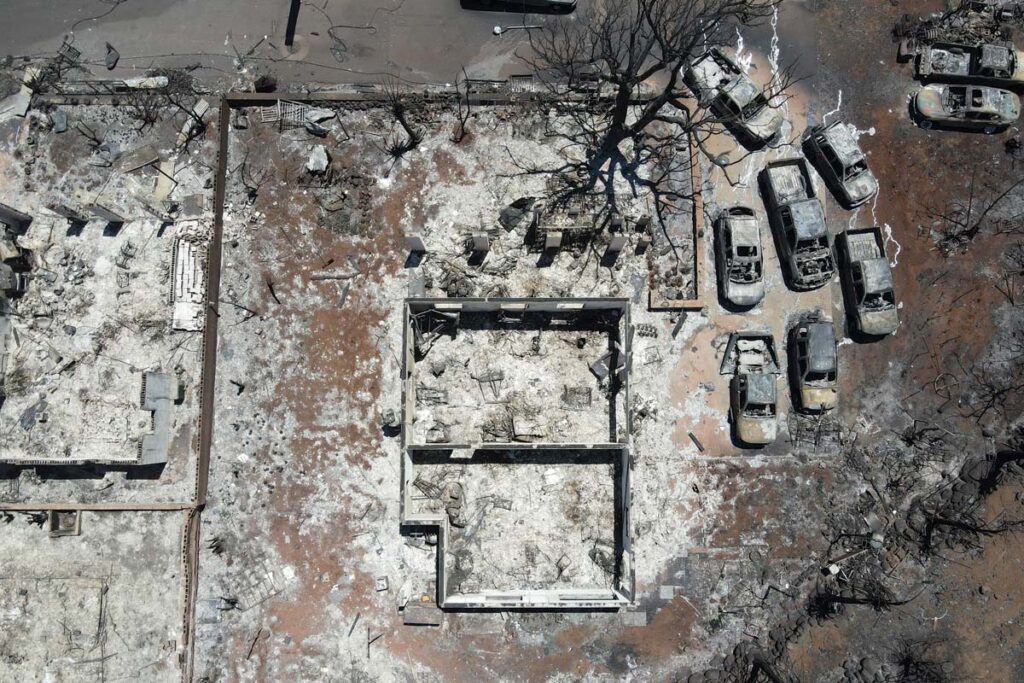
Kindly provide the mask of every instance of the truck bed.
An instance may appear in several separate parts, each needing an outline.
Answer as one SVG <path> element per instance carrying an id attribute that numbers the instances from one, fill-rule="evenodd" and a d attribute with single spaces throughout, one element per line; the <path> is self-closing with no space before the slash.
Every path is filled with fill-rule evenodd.
<path id="1" fill-rule="evenodd" d="M 881 231 L 878 227 L 864 229 L 847 230 L 845 236 L 847 252 L 851 263 L 876 258 L 884 257 L 884 243 Z"/>
<path id="2" fill-rule="evenodd" d="M 773 336 L 767 332 L 738 332 L 731 335 L 726 347 L 720 369 L 720 374 L 724 375 L 759 374 L 778 374 L 780 370 Z"/>
<path id="3" fill-rule="evenodd" d="M 807 170 L 806 162 L 800 158 L 796 158 L 771 163 L 767 166 L 766 175 L 780 206 L 806 199 L 812 199 L 816 197 L 814 187 Z"/>

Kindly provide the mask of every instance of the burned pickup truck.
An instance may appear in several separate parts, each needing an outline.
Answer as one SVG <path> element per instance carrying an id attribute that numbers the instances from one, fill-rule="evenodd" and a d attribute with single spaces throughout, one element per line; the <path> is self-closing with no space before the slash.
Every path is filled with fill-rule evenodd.
<path id="1" fill-rule="evenodd" d="M 684 74 L 684 81 L 697 98 L 701 106 L 706 106 L 736 135 L 740 142 L 752 146 L 763 146 L 775 138 L 780 131 L 783 121 L 782 111 L 770 104 L 762 89 L 747 76 L 735 61 L 717 48 L 712 48 L 693 61 Z"/>
<path id="2" fill-rule="evenodd" d="M 974 83 L 1004 87 L 1024 87 L 1024 54 L 1016 50 L 1012 44 L 985 44 L 977 46 L 943 43 L 920 46 L 915 59 L 915 76 L 921 79 L 940 79 L 946 82 Z"/>
<path id="3" fill-rule="evenodd" d="M 835 269 L 832 253 L 831 240 L 825 221 L 823 209 L 814 187 L 806 160 L 800 157 L 769 162 L 761 174 L 762 192 L 775 233 L 780 257 L 792 288 L 799 290 L 809 290 L 823 286 L 831 280 Z"/>
<path id="4" fill-rule="evenodd" d="M 883 336 L 894 333 L 899 323 L 893 286 L 892 274 L 885 252 L 883 236 L 878 226 L 866 229 L 846 230 L 837 240 L 837 250 L 840 261 L 840 275 L 847 302 L 847 308 L 858 330 L 865 335 Z"/>
<path id="5" fill-rule="evenodd" d="M 763 445 L 773 442 L 777 435 L 777 405 L 776 378 L 780 371 L 773 338 L 770 333 L 738 332 L 731 335 L 726 348 L 720 371 L 721 375 L 733 375 L 730 384 L 730 416 L 736 441 L 750 445 Z"/>

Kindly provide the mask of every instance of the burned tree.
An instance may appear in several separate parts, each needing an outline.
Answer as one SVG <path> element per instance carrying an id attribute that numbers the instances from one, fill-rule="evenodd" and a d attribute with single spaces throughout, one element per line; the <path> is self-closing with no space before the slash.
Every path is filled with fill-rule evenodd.
<path id="1" fill-rule="evenodd" d="M 1006 299 L 1011 306 L 1019 306 L 1022 300 L 1024 277 L 1024 242 L 1014 242 L 1002 253 L 1002 264 L 995 287 Z M 1024 338 L 1020 341 L 1024 347 Z M 1020 336 L 1024 337 L 1024 331 Z"/>
<path id="2" fill-rule="evenodd" d="M 389 108 L 394 117 L 405 133 L 404 140 L 401 135 L 394 135 L 386 139 L 385 150 L 395 163 L 396 162 L 419 145 L 423 138 L 422 132 L 409 121 L 410 112 L 408 95 L 404 92 L 400 84 L 394 79 L 385 79 L 382 84 L 383 91 Z"/>
<path id="3" fill-rule="evenodd" d="M 891 654 L 892 667 L 895 680 L 901 683 L 946 683 L 954 680 L 952 665 L 947 659 L 947 643 L 933 636 L 919 639 L 900 638 Z"/>
<path id="4" fill-rule="evenodd" d="M 140 133 L 153 126 L 161 120 L 161 114 L 166 106 L 165 94 L 155 89 L 134 89 L 125 95 L 123 99 L 123 105 L 131 118 L 135 121 L 136 131 Z"/>
<path id="5" fill-rule="evenodd" d="M 924 557 L 937 554 L 944 549 L 959 551 L 973 551 L 982 548 L 982 539 L 1019 529 L 1024 525 L 1024 520 L 1005 519 L 1000 516 L 993 519 L 985 519 L 985 499 L 1011 477 L 1020 477 L 1022 471 L 1020 463 L 1024 460 L 1024 441 L 1019 430 L 995 454 L 968 459 L 951 484 L 939 490 L 921 495 L 912 502 L 906 518 L 905 537 L 915 543 Z"/>
<path id="6" fill-rule="evenodd" d="M 529 34 L 532 57 L 525 57 L 542 85 L 547 100 L 569 119 L 569 125 L 548 128 L 548 135 L 561 141 L 566 162 L 561 167 L 542 169 L 523 166 L 531 172 L 547 172 L 565 180 L 568 193 L 587 193 L 604 190 L 614 202 L 614 183 L 618 175 L 633 188 L 642 187 L 668 199 L 678 196 L 673 181 L 679 173 L 690 173 L 690 156 L 677 152 L 690 146 L 691 140 L 703 150 L 710 135 L 720 132 L 743 114 L 724 116 L 696 106 L 682 76 L 693 60 L 712 46 L 724 44 L 734 37 L 738 28 L 762 22 L 776 11 L 779 0 L 613 0 L 574 21 L 559 20 Z M 792 79 L 787 72 L 777 73 L 764 93 L 767 106 L 778 108 Z M 709 153 L 709 158 L 724 166 L 731 162 Z M 661 82 L 652 92 L 650 82 Z"/>
<path id="7" fill-rule="evenodd" d="M 205 130 L 205 123 L 200 112 L 195 109 L 200 97 L 194 80 L 187 69 L 154 69 L 147 72 L 149 78 L 167 78 L 167 84 L 159 87 L 143 88 L 136 88 L 123 95 L 123 103 L 130 115 L 136 122 L 136 130 L 140 133 L 159 122 L 165 114 L 172 115 L 178 112 L 184 113 L 188 119 L 186 143 L 200 136 Z"/>
<path id="8" fill-rule="evenodd" d="M 456 94 L 456 106 L 455 113 L 457 121 L 451 137 L 451 141 L 456 144 L 460 144 L 469 132 L 466 125 L 471 115 L 471 108 L 469 78 L 463 66 L 461 77 L 457 77 L 455 82 Z"/>
<path id="9" fill-rule="evenodd" d="M 980 234 L 1018 234 L 1024 231 L 1024 212 L 1016 210 L 1024 185 L 1024 177 L 1017 178 L 1007 185 L 1002 185 L 1003 175 L 989 171 L 985 177 L 979 177 L 979 171 L 977 167 L 972 170 L 965 199 L 951 198 L 938 206 L 926 209 L 924 213 L 938 234 L 938 245 L 943 254 L 948 256 L 965 251 Z"/>
<path id="10" fill-rule="evenodd" d="M 859 605 L 868 606 L 877 611 L 883 611 L 907 604 L 914 599 L 916 595 L 904 598 L 897 597 L 893 590 L 889 587 L 877 576 L 868 574 L 860 576 L 856 576 L 842 583 L 838 589 L 831 587 L 822 587 L 812 595 L 812 602 L 826 602 L 836 605 Z"/>
<path id="11" fill-rule="evenodd" d="M 1012 420 L 1024 406 L 1024 366 L 1020 353 L 1021 340 L 1019 334 L 1006 340 L 1009 351 L 1014 352 L 1014 356 L 1007 358 L 980 360 L 968 366 L 960 365 L 967 381 L 967 386 L 963 400 L 964 412 L 978 424 L 982 424 L 987 420 Z"/>
<path id="12" fill-rule="evenodd" d="M 246 191 L 247 202 L 251 204 L 255 202 L 263 185 L 271 176 L 269 169 L 264 166 L 254 167 L 249 158 L 249 148 L 247 147 L 243 158 L 238 167 L 240 180 Z"/>
<path id="13" fill-rule="evenodd" d="M 184 114 L 188 120 L 186 145 L 193 140 L 201 136 L 206 131 L 206 125 L 203 119 L 203 112 L 198 109 L 201 99 L 195 80 L 189 73 L 190 69 L 198 68 L 198 64 L 184 69 L 160 69 L 149 72 L 150 76 L 162 76 L 167 78 L 168 83 L 163 93 L 168 106 Z"/>

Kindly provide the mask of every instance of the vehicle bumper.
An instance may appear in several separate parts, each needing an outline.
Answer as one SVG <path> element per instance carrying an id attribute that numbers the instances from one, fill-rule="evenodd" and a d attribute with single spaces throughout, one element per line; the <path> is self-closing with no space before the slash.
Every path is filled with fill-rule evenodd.
<path id="1" fill-rule="evenodd" d="M 892 334 L 897 328 L 899 323 L 897 310 L 894 307 L 883 311 L 870 311 L 858 313 L 858 326 L 861 332 L 868 335 L 882 336 Z"/>
<path id="2" fill-rule="evenodd" d="M 761 302 L 764 296 L 764 290 L 763 286 L 739 286 L 732 284 L 725 287 L 725 297 L 728 301 L 737 306 L 746 307 L 753 306 Z"/>
<path id="3" fill-rule="evenodd" d="M 815 412 L 819 412 L 836 408 L 837 402 L 837 393 L 835 388 L 802 387 L 800 391 L 801 407 L 805 410 Z"/>
<path id="4" fill-rule="evenodd" d="M 777 420 L 774 418 L 760 418 L 740 417 L 737 421 L 736 426 L 737 436 L 739 440 L 745 443 L 755 445 L 762 445 L 771 443 L 775 441 L 777 434 Z"/>

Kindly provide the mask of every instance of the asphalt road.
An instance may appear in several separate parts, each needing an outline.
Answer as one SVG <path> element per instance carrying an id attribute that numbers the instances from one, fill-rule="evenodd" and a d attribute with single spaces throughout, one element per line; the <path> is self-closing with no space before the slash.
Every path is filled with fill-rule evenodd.
<path id="1" fill-rule="evenodd" d="M 284 34 L 290 0 L 3 0 L 5 19 L 0 25 L 0 54 L 37 55 L 55 52 L 67 35 L 81 52 L 86 66 L 99 78 L 139 75 L 152 66 L 202 65 L 196 73 L 205 80 L 233 81 L 240 72 L 273 72 L 281 82 L 352 83 L 379 81 L 386 74 L 414 83 L 450 83 L 464 66 L 472 77 L 495 78 L 529 71 L 514 54 L 524 46 L 525 31 L 512 31 L 495 37 L 492 27 L 541 23 L 544 15 L 476 10 L 480 0 L 317 0 L 301 4 L 293 50 L 284 48 Z M 799 55 L 802 76 L 816 71 L 813 19 L 800 0 L 785 3 L 777 26 L 783 58 Z M 767 25 L 746 31 L 746 46 L 766 53 L 771 47 L 772 27 Z M 117 70 L 109 72 L 102 66 L 108 41 L 122 54 Z M 603 0 L 579 0 L 581 8 Z"/>
<path id="2" fill-rule="evenodd" d="M 58 49 L 65 35 L 70 35 L 88 67 L 99 77 L 136 75 L 151 66 L 202 64 L 201 77 L 232 79 L 238 74 L 237 57 L 242 54 L 244 70 L 272 70 L 282 81 L 319 82 L 374 82 L 387 73 L 412 82 L 451 82 L 465 65 L 472 77 L 491 78 L 524 71 L 513 52 L 525 36 L 522 30 L 495 37 L 493 26 L 523 24 L 525 15 L 464 9 L 458 0 L 321 0 L 301 4 L 293 50 L 283 47 L 289 0 L 124 0 L 115 4 L 114 0 L 5 0 L 5 20 L 0 23 L 0 45 L 3 53 L 18 56 L 51 53 Z M 102 65 L 108 41 L 123 55 L 117 69 L 111 74 Z M 526 23 L 536 23 L 540 17 L 530 15 Z"/>

